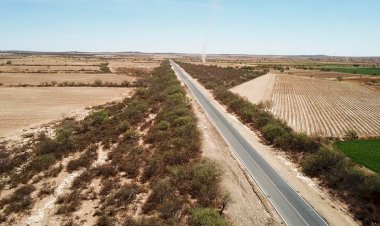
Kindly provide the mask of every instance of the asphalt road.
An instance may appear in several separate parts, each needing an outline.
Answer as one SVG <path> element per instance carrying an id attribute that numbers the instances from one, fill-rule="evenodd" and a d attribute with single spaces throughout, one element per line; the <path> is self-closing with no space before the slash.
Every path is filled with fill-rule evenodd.
<path id="1" fill-rule="evenodd" d="M 197 87 L 189 78 L 189 75 L 173 61 L 170 61 L 173 69 L 189 89 L 195 98 L 205 111 L 209 118 L 219 131 L 236 155 L 246 168 L 249 173 L 255 181 L 284 221 L 288 226 L 308 225 L 312 226 L 321 225 L 328 225 L 325 220 L 321 218 L 319 214 L 291 187 L 287 183 L 263 158 L 218 110 Z"/>

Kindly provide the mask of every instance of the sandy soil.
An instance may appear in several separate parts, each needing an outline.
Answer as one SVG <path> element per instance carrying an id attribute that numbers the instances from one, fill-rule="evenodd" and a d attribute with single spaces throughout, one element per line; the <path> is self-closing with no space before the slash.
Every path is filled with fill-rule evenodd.
<path id="1" fill-rule="evenodd" d="M 334 226 L 347 225 L 360 225 L 354 221 L 352 217 L 348 212 L 348 207 L 343 204 L 338 202 L 335 198 L 330 196 L 328 192 L 318 185 L 317 181 L 315 181 L 303 175 L 299 172 L 298 167 L 289 160 L 286 155 L 278 150 L 263 144 L 257 134 L 244 125 L 233 115 L 227 112 L 225 106 L 220 105 L 217 101 L 212 101 L 216 106 L 229 120 L 247 140 L 280 175 L 318 212 L 329 224 Z M 207 90 L 200 86 L 198 82 L 197 83 L 200 88 L 207 96 L 212 97 L 211 93 Z M 216 157 L 221 154 L 215 154 Z M 236 179 L 234 183 L 236 184 Z"/>
<path id="2" fill-rule="evenodd" d="M 54 81 L 59 83 L 67 81 L 70 82 L 76 82 L 92 83 L 96 80 L 100 80 L 104 82 L 120 83 L 124 81 L 132 82 L 136 80 L 136 78 L 129 76 L 125 75 L 109 74 L 80 74 L 76 73 L 64 74 L 58 74 L 54 73 L 48 74 L 36 73 L 34 74 L 30 73 L 26 74 L 18 73 L 0 73 L 0 82 L 6 85 L 14 85 L 23 84 L 34 85 L 38 85 L 44 82 L 52 82 Z"/>
<path id="3" fill-rule="evenodd" d="M 354 78 L 344 79 L 343 82 L 347 83 L 351 83 L 358 84 L 372 90 L 374 90 L 378 92 L 380 92 L 380 76 L 376 76 L 378 77 L 372 77 Z M 377 83 L 376 85 L 374 82 L 375 80 Z"/>
<path id="4" fill-rule="evenodd" d="M 365 137 L 380 136 L 380 102 L 379 93 L 354 83 L 341 82 L 322 79 L 310 78 L 284 74 L 278 74 L 276 80 L 272 93 L 266 86 L 263 86 L 262 79 L 255 79 L 230 90 L 247 98 L 254 103 L 264 96 L 271 95 L 272 107 L 270 110 L 274 115 L 286 121 L 294 130 L 305 132 L 310 135 L 315 134 L 331 137 L 339 137 L 344 135 L 345 131 L 352 129 L 356 131 L 360 137 Z"/>
<path id="5" fill-rule="evenodd" d="M 9 136 L 18 133 L 24 129 L 39 125 L 66 115 L 72 112 L 96 105 L 103 104 L 110 101 L 120 99 L 131 94 L 132 89 L 126 88 L 106 88 L 78 87 L 72 88 L 60 87 L 48 88 L 44 87 L 40 88 L 32 88 L 0 87 L 0 136 Z"/>
<path id="6" fill-rule="evenodd" d="M 24 217 L 20 221 L 22 225 L 36 226 L 45 225 L 59 225 L 64 222 L 61 215 L 56 215 L 57 207 L 56 202 L 59 196 L 70 192 L 70 187 L 75 178 L 79 176 L 83 171 L 82 170 L 69 173 L 64 171 L 55 179 L 50 179 L 49 183 L 53 183 L 57 185 L 54 190 L 53 194 L 48 196 L 43 199 L 39 200 L 34 206 L 32 210 L 30 215 Z M 76 213 L 76 217 L 81 218 L 82 222 L 86 222 L 85 226 L 86 225 L 94 225 L 96 220 L 93 215 L 94 215 L 96 208 L 98 204 L 97 201 L 91 200 L 87 200 L 82 203 L 82 208 Z M 92 164 L 95 166 L 99 166 L 105 164 L 108 155 L 107 151 L 103 150 L 103 147 L 100 146 L 98 150 L 98 159 Z M 71 156 L 63 160 L 62 163 L 65 167 L 69 160 L 79 156 L 79 152 L 75 156 Z M 40 182 L 38 187 L 47 182 Z M 98 187 L 98 184 L 92 184 Z"/>
<path id="7" fill-rule="evenodd" d="M 235 93 L 239 93 L 241 96 L 248 97 L 251 102 L 256 104 L 262 101 L 270 101 L 275 83 L 276 79 L 276 75 L 272 74 L 266 74 L 255 79 L 239 85 L 232 88 L 231 91 Z M 256 95 L 251 95 L 253 93 Z"/>

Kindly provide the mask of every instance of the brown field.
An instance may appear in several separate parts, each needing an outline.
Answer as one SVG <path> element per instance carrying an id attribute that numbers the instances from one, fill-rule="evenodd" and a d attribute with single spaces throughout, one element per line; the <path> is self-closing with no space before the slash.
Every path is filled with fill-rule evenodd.
<path id="1" fill-rule="evenodd" d="M 275 83 L 270 83 L 271 79 L 267 77 L 274 76 L 267 73 L 263 78 L 256 79 L 232 88 L 232 91 L 248 98 L 251 102 L 256 103 L 263 100 L 267 100 L 270 98 L 263 98 L 270 95 L 272 104 L 270 111 L 276 116 L 286 121 L 293 129 L 311 134 L 317 134 L 330 137 L 339 137 L 343 135 L 346 130 L 353 129 L 362 137 L 380 136 L 380 100 L 379 93 L 354 83 L 342 82 L 296 76 L 284 74 L 277 75 Z"/>
<path id="2" fill-rule="evenodd" d="M 116 84 L 120 84 L 126 80 L 131 83 L 139 79 L 136 77 L 114 73 L 118 67 L 136 70 L 141 69 L 150 70 L 159 65 L 161 58 L 153 58 L 150 56 L 130 55 L 132 56 L 105 56 L 83 55 L 33 55 L 11 54 L 9 55 L 0 55 L 0 136 L 5 136 L 17 133 L 23 129 L 57 119 L 64 114 L 67 114 L 74 111 L 79 112 L 85 108 L 101 104 L 124 97 L 130 93 L 132 89 L 124 88 L 110 88 L 104 87 L 94 88 L 86 87 L 66 88 L 60 87 L 42 88 L 20 87 L 8 87 L 22 84 L 36 86 L 46 83 L 54 82 L 61 83 L 65 82 L 78 83 L 87 83 L 91 84 L 98 80 L 105 82 Z M 100 64 L 108 63 L 112 73 L 100 73 Z"/>
<path id="3" fill-rule="evenodd" d="M 70 73 L 59 74 L 55 73 L 51 74 L 39 73 L 32 73 L 28 74 L 22 73 L 2 73 L 0 76 L 0 83 L 3 83 L 5 85 L 16 85 L 23 84 L 34 85 L 38 85 L 44 82 L 52 82 L 54 81 L 59 83 L 67 81 L 70 82 L 75 82 L 92 83 L 96 80 L 100 80 L 104 82 L 120 83 L 124 81 L 132 82 L 136 80 L 136 78 L 131 76 L 114 74 L 92 74 Z"/>
<path id="4" fill-rule="evenodd" d="M 31 125 L 35 125 L 47 122 L 68 114 L 72 112 L 82 110 L 85 108 L 106 103 L 116 99 L 120 99 L 131 94 L 131 89 L 127 88 L 107 88 L 77 87 L 73 88 L 59 87 L 50 88 L 42 87 L 34 88 L 8 87 L 4 87 L 0 89 L 0 137 L 10 135 L 19 132 L 21 128 L 27 127 Z"/>
<path id="5" fill-rule="evenodd" d="M 108 62 L 112 71 L 118 67 L 143 68 L 151 70 L 159 65 L 162 60 L 162 57 L 145 56 L 96 56 L 90 55 L 86 56 L 78 55 L 69 56 L 59 55 L 0 55 L 0 71 L 6 72 L 10 72 L 14 71 L 27 73 L 28 72 L 36 72 L 40 71 L 53 73 L 56 72 L 64 72 L 68 71 L 73 72 L 80 72 L 80 71 L 92 73 L 98 70 L 101 63 Z M 13 65 L 6 65 L 7 61 L 11 61 Z"/>
<path id="6" fill-rule="evenodd" d="M 315 78 L 336 79 L 337 77 L 348 78 L 355 78 L 359 77 L 359 76 L 351 74 L 335 72 L 330 72 L 315 70 L 308 70 L 296 69 L 292 69 L 289 71 L 285 73 L 297 76 L 310 77 Z M 366 77 L 364 74 L 362 77 Z"/>

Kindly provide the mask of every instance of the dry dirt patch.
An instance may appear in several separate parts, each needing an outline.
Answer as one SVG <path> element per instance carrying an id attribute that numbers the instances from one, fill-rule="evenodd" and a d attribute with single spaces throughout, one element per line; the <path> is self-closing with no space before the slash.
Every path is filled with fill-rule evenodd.
<path id="1" fill-rule="evenodd" d="M 54 74 L 56 73 L 48 74 L 38 74 L 40 73 L 33 74 L 11 73 L 10 74 L 6 73 L 2 73 L 0 76 L 0 83 L 3 83 L 5 85 L 16 85 L 23 84 L 34 85 L 38 85 L 44 82 L 66 82 L 64 81 L 79 83 L 79 82 L 88 83 L 92 83 L 96 80 L 100 80 L 104 82 L 120 83 L 124 81 L 133 82 L 137 79 L 131 76 L 112 74 Z"/>
<path id="2" fill-rule="evenodd" d="M 4 87 L 0 89 L 0 137 L 10 135 L 19 132 L 22 128 L 47 122 L 74 111 L 76 111 L 96 105 L 103 104 L 110 101 L 123 98 L 131 93 L 132 89 L 126 88 L 108 88 L 78 87 L 72 88 L 60 87 L 48 88 L 44 87 L 40 88 L 28 88 Z"/>

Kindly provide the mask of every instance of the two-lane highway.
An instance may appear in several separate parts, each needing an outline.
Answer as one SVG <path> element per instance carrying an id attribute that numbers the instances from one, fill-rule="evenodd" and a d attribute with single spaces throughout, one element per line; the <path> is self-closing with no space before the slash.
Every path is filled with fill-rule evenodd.
<path id="1" fill-rule="evenodd" d="M 202 92 L 192 80 L 188 74 L 173 61 L 170 60 L 173 69 L 177 75 L 184 83 L 192 93 L 194 97 L 204 110 L 210 119 L 240 160 L 257 184 L 287 225 L 309 225 L 313 226 L 320 225 L 328 225 L 310 205 L 291 187 L 287 183 L 263 158 L 248 142 L 233 126 Z"/>

